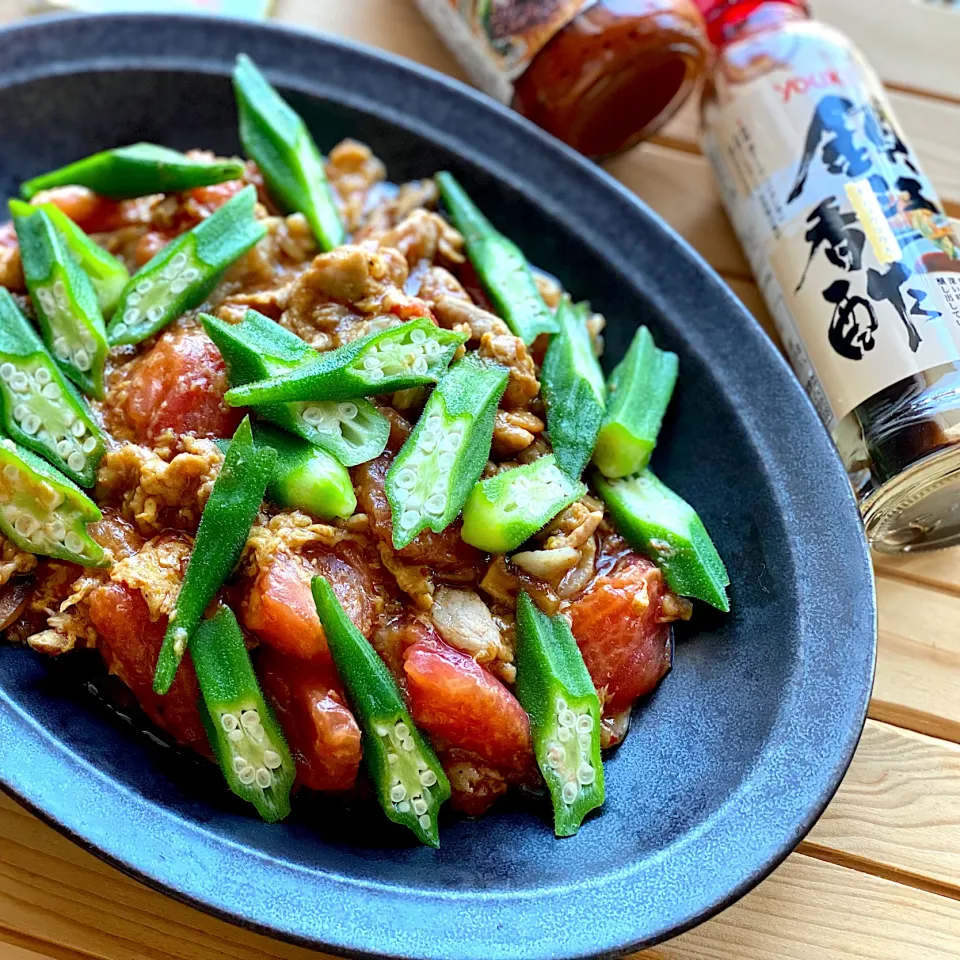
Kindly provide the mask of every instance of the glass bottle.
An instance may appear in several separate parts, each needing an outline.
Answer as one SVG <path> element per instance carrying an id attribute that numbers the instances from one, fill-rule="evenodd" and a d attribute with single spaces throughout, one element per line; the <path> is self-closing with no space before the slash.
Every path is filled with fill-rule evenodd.
<path id="1" fill-rule="evenodd" d="M 418 5 L 477 86 L 585 154 L 599 157 L 626 149 L 647 136 L 673 115 L 691 92 L 708 59 L 709 46 L 702 17 L 692 0 L 418 0 Z"/>
<path id="2" fill-rule="evenodd" d="M 717 173 L 723 197 L 795 370 L 834 439 L 859 499 L 868 539 L 877 550 L 900 553 L 960 543 L 960 244 L 933 188 L 897 122 L 878 78 L 846 36 L 812 19 L 802 0 L 700 0 L 718 56 L 705 83 L 702 105 L 704 149 Z"/>

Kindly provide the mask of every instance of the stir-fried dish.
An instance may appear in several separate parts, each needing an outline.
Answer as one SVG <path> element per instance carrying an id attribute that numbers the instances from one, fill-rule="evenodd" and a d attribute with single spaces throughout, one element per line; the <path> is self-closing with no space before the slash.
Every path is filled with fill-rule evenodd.
<path id="1" fill-rule="evenodd" d="M 551 797 L 557 836 L 572 835 L 604 798 L 603 752 L 623 740 L 633 703 L 653 690 L 672 665 L 671 623 L 692 616 L 692 598 L 727 611 L 727 572 L 694 510 L 650 472 L 648 463 L 677 379 L 678 361 L 642 327 L 608 381 L 599 366 L 604 319 L 528 263 L 518 245 L 498 232 L 449 172 L 394 187 L 368 147 L 347 139 L 322 158 L 305 125 L 246 57 L 239 58 L 234 79 L 245 161 L 145 144 L 108 150 L 26 182 L 0 239 L 0 631 L 50 657 L 94 647 L 154 724 L 179 744 L 218 761 L 229 788 L 271 822 L 288 815 L 293 788 L 376 798 L 387 817 L 437 846 L 441 805 L 479 816 L 513 787 Z"/>

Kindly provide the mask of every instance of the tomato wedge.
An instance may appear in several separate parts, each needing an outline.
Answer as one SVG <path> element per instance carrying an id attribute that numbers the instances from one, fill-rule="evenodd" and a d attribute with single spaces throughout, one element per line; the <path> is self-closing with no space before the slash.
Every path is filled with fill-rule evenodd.
<path id="1" fill-rule="evenodd" d="M 596 578 L 586 592 L 568 607 L 573 633 L 601 699 L 606 717 L 630 707 L 634 700 L 651 692 L 671 667 L 670 624 L 660 622 L 662 598 L 666 590 L 660 571 L 649 560 L 630 552 L 611 573 Z"/>

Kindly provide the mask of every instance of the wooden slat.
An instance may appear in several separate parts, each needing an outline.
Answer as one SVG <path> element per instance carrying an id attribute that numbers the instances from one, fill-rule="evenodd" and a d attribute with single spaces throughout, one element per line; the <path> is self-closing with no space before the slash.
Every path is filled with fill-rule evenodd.
<path id="1" fill-rule="evenodd" d="M 869 58 L 885 82 L 908 89 L 960 101 L 960 71 L 957 64 L 957 51 L 960 47 L 960 13 L 911 0 L 811 0 L 813 11 L 822 19 L 837 26 L 851 37 Z"/>
<path id="2" fill-rule="evenodd" d="M 246 960 L 324 960 L 319 954 L 257 935 L 182 905 L 123 876 L 42 824 L 4 795 L 0 800 L 0 930 L 40 932 L 54 947 L 109 960 L 233 960 L 241 956 Z"/>
<path id="3" fill-rule="evenodd" d="M 365 43 L 409 58 L 464 80 L 463 72 L 410 0 L 341 0 L 275 0 L 273 15 L 276 19 Z"/>
<path id="4" fill-rule="evenodd" d="M 896 578 L 904 579 L 940 590 L 960 594 L 960 546 L 947 550 L 897 556 L 875 553 L 873 559 L 875 569 Z"/>
<path id="5" fill-rule="evenodd" d="M 604 167 L 658 212 L 669 217 L 670 224 L 696 248 L 712 266 L 726 276 L 748 279 L 752 276 L 748 264 L 720 201 L 718 190 L 708 162 L 703 156 L 684 153 L 655 144 L 644 144 L 628 153 L 607 162 Z"/>
<path id="6" fill-rule="evenodd" d="M 855 960 L 943 960 L 960 957 L 960 902 L 794 853 L 768 880 L 712 921 L 641 956 L 643 960 Z"/>
<path id="7" fill-rule="evenodd" d="M 19 809 L 7 797 L 0 800 L 0 941 L 4 936 L 2 928 L 40 930 L 53 947 L 48 956 L 79 960 L 79 955 L 108 960 L 221 960 L 242 956 L 247 960 L 322 960 L 320 955 L 255 935 L 204 915 L 145 888 L 105 866 Z M 960 957 L 960 903 L 803 855 L 793 855 L 773 877 L 715 921 L 645 955 L 644 960 L 714 959 L 799 960 L 863 957 L 871 960 L 904 959 L 903 943 L 912 943 L 924 958 Z M 892 807 L 886 819 L 887 836 L 896 829 Z M 858 835 L 856 828 L 832 828 L 848 837 Z M 901 811 L 919 803 L 912 798 L 899 802 Z M 930 808 L 922 803 L 913 811 L 924 815 Z M 853 782 L 869 780 L 869 768 Z M 870 806 L 878 807 L 875 790 Z"/>
<path id="8" fill-rule="evenodd" d="M 89 954 L 85 954 L 69 949 L 58 948 L 46 943 L 38 942 L 33 938 L 21 935 L 14 931 L 0 929 L 0 959 L 5 960 L 89 960 Z"/>
<path id="9" fill-rule="evenodd" d="M 960 746 L 869 720 L 853 762 L 834 800 L 801 848 L 859 865 L 868 870 L 929 886 L 933 890 L 960 897 L 960 816 Z"/>
<path id="10" fill-rule="evenodd" d="M 960 597 L 929 589 L 882 574 L 876 579 L 879 617 L 879 642 L 877 674 L 870 711 L 871 717 L 933 736 L 960 742 Z"/>

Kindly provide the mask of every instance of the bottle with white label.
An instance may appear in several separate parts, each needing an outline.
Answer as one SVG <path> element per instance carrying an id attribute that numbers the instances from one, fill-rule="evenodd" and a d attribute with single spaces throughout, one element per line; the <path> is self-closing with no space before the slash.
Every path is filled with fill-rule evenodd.
<path id="1" fill-rule="evenodd" d="M 897 122 L 878 77 L 845 35 L 812 19 L 801 0 L 700 0 L 718 56 L 705 86 L 702 111 L 704 148 L 718 177 L 723 198 L 795 370 L 834 439 L 859 498 L 868 538 L 876 549 L 888 552 L 928 549 L 960 542 L 960 244 L 936 193 Z"/>

